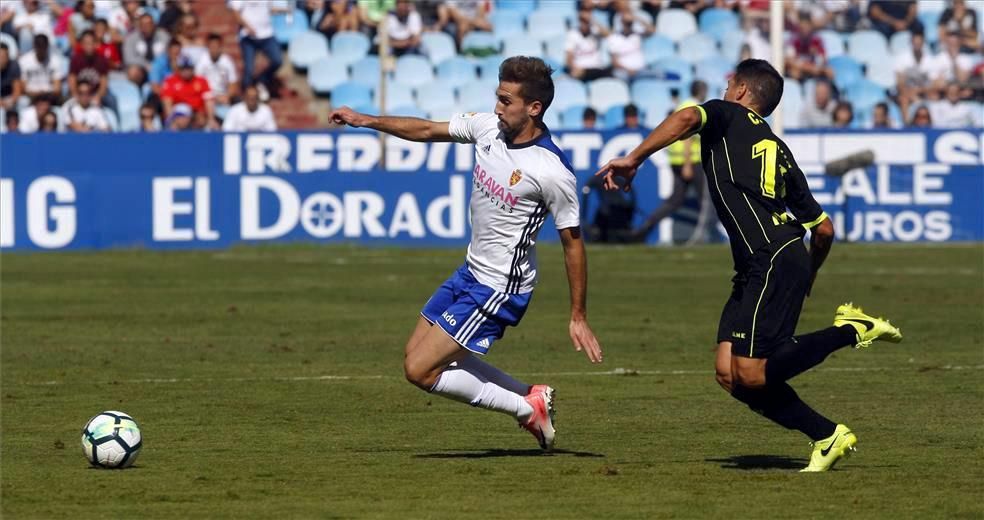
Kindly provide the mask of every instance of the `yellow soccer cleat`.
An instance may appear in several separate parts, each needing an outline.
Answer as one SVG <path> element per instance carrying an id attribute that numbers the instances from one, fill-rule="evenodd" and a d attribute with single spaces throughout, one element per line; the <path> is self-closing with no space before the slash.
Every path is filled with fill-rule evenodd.
<path id="1" fill-rule="evenodd" d="M 856 307 L 850 303 L 845 303 L 837 308 L 834 320 L 834 326 L 851 325 L 857 330 L 857 342 L 854 348 L 865 348 L 870 346 L 873 341 L 882 340 L 898 344 L 902 339 L 902 335 L 899 329 L 892 325 L 889 321 L 882 318 L 875 318 L 865 314 L 860 307 Z"/>
<path id="2" fill-rule="evenodd" d="M 838 424 L 833 435 L 825 439 L 812 443 L 814 447 L 809 465 L 800 472 L 823 472 L 832 468 L 837 461 L 855 451 L 856 451 L 857 438 L 848 427 L 842 424 Z"/>

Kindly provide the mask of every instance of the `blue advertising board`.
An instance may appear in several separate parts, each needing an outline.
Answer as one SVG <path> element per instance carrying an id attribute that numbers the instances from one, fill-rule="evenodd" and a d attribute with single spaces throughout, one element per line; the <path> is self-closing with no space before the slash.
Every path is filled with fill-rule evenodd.
<path id="1" fill-rule="evenodd" d="M 190 133 L 90 135 L 4 135 L 0 141 L 0 246 L 5 250 L 98 249 L 120 247 L 175 248 L 217 248 L 239 243 L 275 241 L 346 242 L 423 246 L 461 246 L 469 241 L 468 205 L 474 157 L 472 146 L 452 143 L 416 143 L 387 138 L 385 168 L 380 168 L 381 143 L 375 132 L 342 131 L 235 134 Z M 856 241 L 984 241 L 984 133 L 977 129 L 867 132 L 789 132 L 785 138 L 818 199 L 835 220 L 840 236 Z M 644 133 L 628 131 L 557 132 L 553 139 L 567 154 L 582 184 L 608 159 L 625 154 L 644 138 Z M 645 164 L 635 186 L 641 215 L 654 209 L 672 192 L 672 175 L 662 151 Z M 835 179 L 823 176 L 823 164 L 865 148 L 875 152 L 876 164 Z M 670 242 L 669 226 L 661 226 L 650 240 Z M 549 221 L 540 240 L 556 240 Z"/>

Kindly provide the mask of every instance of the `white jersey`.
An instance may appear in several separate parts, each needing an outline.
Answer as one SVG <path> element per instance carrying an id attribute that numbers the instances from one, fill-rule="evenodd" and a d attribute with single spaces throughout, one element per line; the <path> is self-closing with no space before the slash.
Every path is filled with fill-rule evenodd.
<path id="1" fill-rule="evenodd" d="M 529 143 L 514 145 L 507 142 L 497 126 L 498 117 L 488 113 L 454 114 L 449 124 L 450 135 L 459 142 L 475 144 L 475 161 L 470 209 L 472 234 L 467 253 L 467 266 L 478 281 L 503 293 L 521 294 L 531 292 L 537 281 L 535 242 L 548 212 L 553 215 L 558 229 L 579 227 L 579 207 L 575 175 L 563 152 L 553 143 L 548 131 Z"/>

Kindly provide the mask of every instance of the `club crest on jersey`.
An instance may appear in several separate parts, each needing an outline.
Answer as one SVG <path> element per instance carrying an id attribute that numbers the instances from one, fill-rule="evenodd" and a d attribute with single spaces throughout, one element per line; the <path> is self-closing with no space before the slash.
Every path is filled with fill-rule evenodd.
<path id="1" fill-rule="evenodd" d="M 517 169 L 512 172 L 509 181 L 510 188 L 514 186 L 522 180 L 522 174 L 521 170 Z"/>

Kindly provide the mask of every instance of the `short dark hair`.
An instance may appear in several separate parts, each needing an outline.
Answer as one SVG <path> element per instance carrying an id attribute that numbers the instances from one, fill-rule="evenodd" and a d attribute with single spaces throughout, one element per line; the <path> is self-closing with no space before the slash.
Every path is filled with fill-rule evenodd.
<path id="1" fill-rule="evenodd" d="M 80 35 L 79 40 L 81 40 L 87 37 L 91 37 L 95 40 L 95 34 L 93 30 L 89 29 L 87 29 Z"/>
<path id="2" fill-rule="evenodd" d="M 589 119 L 597 119 L 597 113 L 592 107 L 588 107 L 584 109 L 582 116 L 582 120 Z"/>
<path id="3" fill-rule="evenodd" d="M 499 81 L 516 83 L 520 84 L 520 95 L 526 102 L 539 101 L 544 106 L 539 116 L 541 119 L 554 98 L 554 84 L 551 76 L 554 70 L 540 58 L 527 56 L 514 56 L 507 59 L 500 65 L 499 74 Z"/>
<path id="4" fill-rule="evenodd" d="M 889 111 L 889 107 L 887 103 L 885 102 L 879 102 L 874 105 L 874 108 L 879 108 L 887 112 Z"/>
<path id="5" fill-rule="evenodd" d="M 701 80 L 696 80 L 691 83 L 690 88 L 690 94 L 695 97 L 702 93 L 706 95 L 708 87 L 707 83 Z"/>
<path id="6" fill-rule="evenodd" d="M 623 111 L 623 118 L 634 117 L 638 117 L 639 113 L 638 107 L 634 104 L 631 103 L 624 106 Z"/>
<path id="7" fill-rule="evenodd" d="M 97 18 L 94 23 L 97 24 L 103 24 L 108 26 L 108 20 L 104 18 Z"/>
<path id="8" fill-rule="evenodd" d="M 206 40 L 210 42 L 211 41 L 217 41 L 222 42 L 223 38 L 222 37 L 219 33 L 215 32 L 210 32 L 207 36 Z"/>
<path id="9" fill-rule="evenodd" d="M 38 47 L 49 48 L 49 38 L 44 34 L 38 34 L 34 36 L 33 43 L 33 47 Z"/>
<path id="10" fill-rule="evenodd" d="M 755 103 L 760 112 L 759 116 L 768 117 L 778 105 L 782 96 L 784 85 L 782 76 L 766 60 L 752 59 L 747 59 L 738 64 L 735 70 L 734 78 L 735 82 L 745 82 L 755 99 Z"/>
<path id="11" fill-rule="evenodd" d="M 6 43 L 0 43 L 0 49 L 4 50 L 5 51 L 9 51 L 9 49 Z"/>

